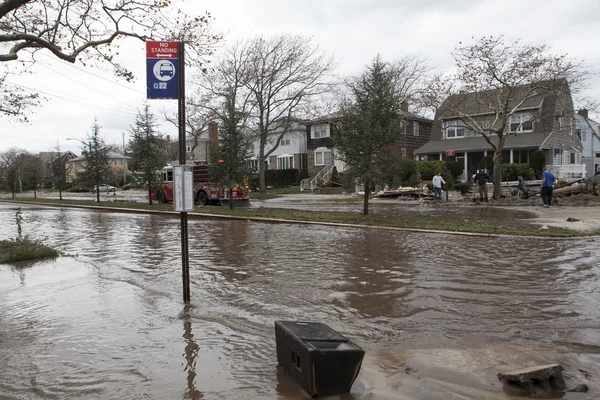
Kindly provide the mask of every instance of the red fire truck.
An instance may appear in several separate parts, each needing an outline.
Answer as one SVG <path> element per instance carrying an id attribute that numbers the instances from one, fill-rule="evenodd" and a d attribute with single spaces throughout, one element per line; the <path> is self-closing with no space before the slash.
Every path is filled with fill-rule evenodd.
<path id="1" fill-rule="evenodd" d="M 210 165 L 205 162 L 196 161 L 191 165 L 193 170 L 194 192 L 194 198 L 196 203 L 201 206 L 212 204 L 217 205 L 226 203 L 229 199 L 229 193 L 227 189 L 218 185 L 211 174 Z M 162 169 L 162 181 L 156 186 L 152 188 L 152 199 L 162 203 L 173 202 L 173 167 L 169 165 Z M 235 186 L 232 191 L 232 198 L 236 206 L 249 206 L 249 189 L 247 184 Z"/>

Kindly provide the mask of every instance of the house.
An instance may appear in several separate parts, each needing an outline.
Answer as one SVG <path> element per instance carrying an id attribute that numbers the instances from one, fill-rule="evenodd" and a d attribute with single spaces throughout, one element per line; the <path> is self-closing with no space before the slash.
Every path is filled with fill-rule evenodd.
<path id="1" fill-rule="evenodd" d="M 43 182 L 43 187 L 47 187 L 48 185 L 52 185 L 53 181 L 54 181 L 53 177 L 52 162 L 58 161 L 64 166 L 68 161 L 77 157 L 76 154 L 70 151 L 62 152 L 51 151 L 49 152 L 40 152 L 39 157 L 42 162 L 41 165 L 42 169 L 41 174 Z"/>
<path id="2" fill-rule="evenodd" d="M 481 134 L 471 129 L 475 124 L 485 129 L 495 127 L 499 122 L 494 118 L 498 115 L 497 102 L 506 100 L 511 113 L 505 130 L 507 134 L 501 163 L 528 163 L 533 152 L 540 149 L 546 153 L 546 164 L 551 166 L 559 176 L 580 173 L 583 169 L 581 162 L 581 143 L 575 132 L 575 123 L 573 115 L 573 104 L 568 84 L 563 81 L 551 90 L 535 89 L 526 85 L 521 86 L 509 93 L 493 90 L 465 93 L 449 96 L 440 107 L 436 113 L 431 135 L 430 141 L 416 151 L 417 156 L 430 160 L 448 160 L 464 162 L 465 172 L 470 175 L 478 169 L 484 156 L 493 154 L 493 148 Z M 491 134 L 491 139 L 497 141 L 497 135 Z M 461 180 L 467 180 L 464 172 Z"/>
<path id="3" fill-rule="evenodd" d="M 306 122 L 307 148 L 308 170 L 310 177 L 317 175 L 323 169 L 331 169 L 335 166 L 338 172 L 343 172 L 346 166 L 339 159 L 332 134 L 336 128 L 336 124 L 341 121 L 341 116 L 338 112 L 327 116 Z M 391 147 L 392 154 L 398 154 L 411 159 L 415 158 L 415 151 L 429 141 L 434 121 L 408 112 L 408 103 L 404 102 L 401 105 L 401 115 L 396 124 L 397 140 Z"/>
<path id="4" fill-rule="evenodd" d="M 301 120 L 296 118 L 288 118 L 289 125 L 285 127 L 281 126 L 273 130 L 269 135 L 265 148 L 265 153 L 271 150 L 276 144 L 278 139 L 283 131 L 287 128 L 287 130 L 280 139 L 279 146 L 269 155 L 265 161 L 265 169 L 299 169 L 297 170 L 307 169 L 307 143 L 305 123 Z M 260 148 L 260 142 L 258 137 L 254 141 L 253 157 L 248 161 L 252 170 L 258 171 L 258 156 Z"/>
<path id="5" fill-rule="evenodd" d="M 588 118 L 588 110 L 581 109 L 575 115 L 576 132 L 582 144 L 582 162 L 586 167 L 586 175 L 589 179 L 594 176 L 595 172 L 599 170 L 600 166 L 600 123 L 599 123 Z"/>
<path id="6" fill-rule="evenodd" d="M 86 165 L 85 157 L 82 156 L 73 158 L 65 162 L 66 176 L 68 183 L 73 183 L 76 178 L 78 173 L 85 171 L 85 163 Z M 122 176 L 129 169 L 127 168 L 128 160 L 132 158 L 115 152 L 109 152 L 108 155 L 109 164 L 113 171 L 113 175 Z"/>

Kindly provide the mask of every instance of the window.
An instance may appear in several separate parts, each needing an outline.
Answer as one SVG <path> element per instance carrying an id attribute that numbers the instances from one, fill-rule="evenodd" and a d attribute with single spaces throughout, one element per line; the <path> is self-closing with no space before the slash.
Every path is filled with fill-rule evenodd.
<path id="1" fill-rule="evenodd" d="M 585 140 L 586 139 L 582 139 L 582 130 L 580 129 L 576 129 L 576 133 L 580 141 L 581 140 Z"/>
<path id="2" fill-rule="evenodd" d="M 329 149 L 322 147 L 315 149 L 314 157 L 315 165 L 316 166 L 320 166 L 324 165 L 331 164 L 331 153 Z"/>
<path id="3" fill-rule="evenodd" d="M 318 139 L 330 137 L 330 129 L 329 124 L 320 124 L 318 125 L 313 125 L 311 128 L 312 138 L 314 139 Z"/>
<path id="4" fill-rule="evenodd" d="M 192 152 L 192 146 L 190 144 L 186 144 L 186 152 Z"/>
<path id="5" fill-rule="evenodd" d="M 122 166 L 123 164 L 123 160 L 121 159 L 114 159 L 114 165 L 117 166 Z"/>
<path id="6" fill-rule="evenodd" d="M 570 164 L 576 164 L 576 154 L 575 152 L 571 152 L 570 155 Z"/>
<path id="7" fill-rule="evenodd" d="M 283 155 L 277 157 L 277 169 L 281 170 L 284 169 L 290 169 L 294 168 L 294 164 L 293 155 Z"/>
<path id="8" fill-rule="evenodd" d="M 510 132 L 533 132 L 533 123 L 531 114 L 525 113 L 521 113 L 519 114 L 514 114 L 510 116 L 509 121 Z"/>
<path id="9" fill-rule="evenodd" d="M 419 122 L 417 121 L 413 121 L 413 136 L 419 136 Z"/>
<path id="10" fill-rule="evenodd" d="M 280 142 L 280 146 L 286 146 L 290 145 L 291 141 L 290 139 L 281 139 Z"/>
<path id="11" fill-rule="evenodd" d="M 446 139 L 450 139 L 454 138 L 463 137 L 465 136 L 465 129 L 464 122 L 459 120 L 457 121 L 451 121 L 447 123 L 446 134 Z"/>
<path id="12" fill-rule="evenodd" d="M 248 160 L 247 165 L 251 172 L 252 171 L 258 171 L 258 160 L 256 159 L 250 159 L 252 160 Z"/>
<path id="13" fill-rule="evenodd" d="M 398 122 L 398 126 L 400 130 L 400 134 L 403 135 L 407 135 L 407 124 L 405 119 L 399 119 Z"/>
<path id="14" fill-rule="evenodd" d="M 407 152 L 406 148 L 402 148 L 401 151 L 401 156 L 404 158 L 408 157 L 407 156 Z"/>

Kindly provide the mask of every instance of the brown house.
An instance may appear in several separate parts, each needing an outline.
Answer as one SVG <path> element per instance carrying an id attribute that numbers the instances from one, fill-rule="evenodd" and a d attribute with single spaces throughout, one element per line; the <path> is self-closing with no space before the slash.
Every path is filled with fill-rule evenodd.
<path id="1" fill-rule="evenodd" d="M 332 134 L 336 128 L 336 124 L 342 118 L 338 112 L 327 116 L 306 122 L 307 136 L 307 157 L 309 176 L 314 176 L 322 170 L 335 166 L 338 172 L 344 171 L 345 165 L 339 159 Z M 415 151 L 429 141 L 433 124 L 433 120 L 409 113 L 407 104 L 403 103 L 401 109 L 403 114 L 397 123 L 397 139 L 392 148 L 392 152 L 411 159 L 415 158 Z"/>

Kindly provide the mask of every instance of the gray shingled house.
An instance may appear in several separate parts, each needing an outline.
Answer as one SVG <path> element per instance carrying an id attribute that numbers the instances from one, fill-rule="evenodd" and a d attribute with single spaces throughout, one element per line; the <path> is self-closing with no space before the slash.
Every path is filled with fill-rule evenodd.
<path id="1" fill-rule="evenodd" d="M 421 160 L 447 160 L 463 162 L 468 175 L 461 176 L 463 181 L 480 167 L 480 163 L 484 156 L 493 154 L 493 148 L 482 135 L 471 128 L 475 124 L 480 127 L 488 128 L 500 123 L 496 117 L 500 114 L 498 105 L 505 101 L 506 109 L 511 110 L 509 120 L 504 130 L 506 137 L 501 163 L 528 163 L 532 153 L 537 150 L 546 152 L 546 163 L 560 176 L 572 176 L 583 173 L 584 167 L 581 163 L 581 142 L 576 133 L 572 97 L 566 80 L 553 85 L 552 90 L 544 90 L 539 85 L 534 89 L 530 86 L 525 85 L 512 90 L 509 94 L 494 90 L 459 94 L 448 97 L 437 111 L 429 140 L 426 144 L 415 151 L 415 155 Z M 494 134 L 489 137 L 497 143 L 499 137 Z"/>

